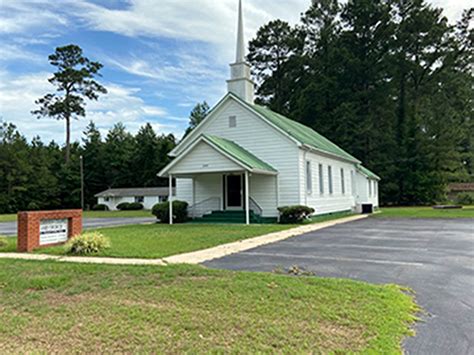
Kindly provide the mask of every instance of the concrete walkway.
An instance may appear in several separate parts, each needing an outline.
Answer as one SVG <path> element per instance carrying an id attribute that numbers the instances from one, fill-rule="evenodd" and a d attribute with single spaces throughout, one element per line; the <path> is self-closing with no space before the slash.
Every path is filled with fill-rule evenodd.
<path id="1" fill-rule="evenodd" d="M 310 224 L 253 238 L 243 240 L 193 252 L 176 255 L 160 259 L 143 259 L 121 258 L 97 257 L 86 257 L 60 256 L 40 254 L 12 253 L 0 253 L 0 259 L 18 259 L 22 260 L 51 261 L 94 264 L 127 265 L 160 265 L 162 266 L 170 264 L 198 264 L 216 259 L 233 254 L 280 241 L 303 234 L 334 226 L 337 225 L 367 218 L 367 215 L 356 215 L 320 223 Z"/>

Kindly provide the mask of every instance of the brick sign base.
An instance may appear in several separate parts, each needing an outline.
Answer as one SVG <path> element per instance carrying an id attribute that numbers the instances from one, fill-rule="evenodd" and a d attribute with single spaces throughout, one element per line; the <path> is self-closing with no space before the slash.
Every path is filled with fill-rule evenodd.
<path id="1" fill-rule="evenodd" d="M 63 243 L 46 244 L 40 245 L 40 231 L 41 221 L 52 220 L 67 220 L 67 239 L 82 233 L 82 210 L 58 210 L 56 211 L 44 211 L 22 212 L 18 212 L 18 233 L 17 252 L 30 252 L 37 248 L 63 244 Z"/>

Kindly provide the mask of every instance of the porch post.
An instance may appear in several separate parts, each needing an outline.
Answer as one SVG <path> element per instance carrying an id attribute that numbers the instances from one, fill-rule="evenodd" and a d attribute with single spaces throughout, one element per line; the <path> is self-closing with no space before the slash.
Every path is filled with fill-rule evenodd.
<path id="1" fill-rule="evenodd" d="M 193 216 L 191 217 L 196 218 L 196 207 L 195 209 L 196 203 L 196 192 L 195 181 L 195 177 L 194 175 L 192 179 L 192 183 L 193 207 L 193 212 L 192 210 Z"/>
<path id="2" fill-rule="evenodd" d="M 173 223 L 173 193 L 172 180 L 172 176 L 173 175 L 169 174 L 169 214 L 169 224 L 172 225 Z"/>
<path id="3" fill-rule="evenodd" d="M 245 210 L 246 216 L 246 224 L 249 225 L 250 223 L 250 211 L 249 204 L 250 200 L 249 193 L 249 174 L 247 170 L 245 172 L 245 204 L 246 212 Z"/>

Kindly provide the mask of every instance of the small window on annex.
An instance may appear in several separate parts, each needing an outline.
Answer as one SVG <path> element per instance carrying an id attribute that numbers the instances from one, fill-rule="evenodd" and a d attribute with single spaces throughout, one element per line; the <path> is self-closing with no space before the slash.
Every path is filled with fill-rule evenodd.
<path id="1" fill-rule="evenodd" d="M 310 194 L 312 193 L 312 178 L 311 163 L 310 161 L 306 161 L 306 185 L 307 193 Z"/>
<path id="2" fill-rule="evenodd" d="M 144 201 L 144 196 L 136 196 L 135 199 L 135 203 L 143 203 Z"/>
<path id="3" fill-rule="evenodd" d="M 233 128 L 237 127 L 237 120 L 236 116 L 230 116 L 229 119 L 229 128 Z"/>

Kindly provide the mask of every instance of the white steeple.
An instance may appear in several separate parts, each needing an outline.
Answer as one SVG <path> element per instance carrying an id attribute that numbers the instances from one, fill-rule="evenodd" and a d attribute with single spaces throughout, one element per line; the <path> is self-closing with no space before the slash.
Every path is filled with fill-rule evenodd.
<path id="1" fill-rule="evenodd" d="M 228 85 L 228 91 L 236 95 L 243 100 L 249 103 L 254 103 L 254 83 L 251 79 L 250 68 L 249 64 L 246 63 L 245 56 L 244 26 L 243 21 L 242 0 L 239 0 L 239 9 L 238 20 L 237 37 L 236 62 L 230 65 L 231 67 L 231 79 L 227 81 Z"/>
<path id="2" fill-rule="evenodd" d="M 242 6 L 242 2 L 243 1 L 239 0 L 238 19 L 237 41 L 236 56 L 236 63 L 246 62 L 245 61 L 245 49 L 244 34 L 243 15 Z"/>

